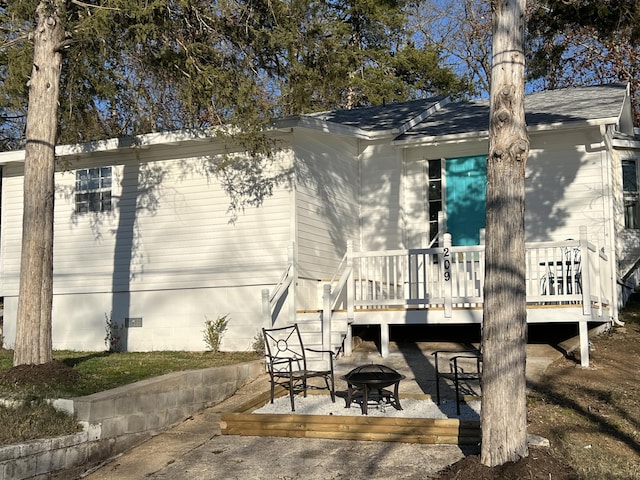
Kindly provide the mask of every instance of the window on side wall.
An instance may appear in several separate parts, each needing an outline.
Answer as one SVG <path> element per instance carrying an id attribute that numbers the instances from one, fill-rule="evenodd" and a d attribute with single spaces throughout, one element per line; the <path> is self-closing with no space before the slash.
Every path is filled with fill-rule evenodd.
<path id="1" fill-rule="evenodd" d="M 639 212 L 638 176 L 637 167 L 637 160 L 624 160 L 622 164 L 623 190 L 624 200 L 624 209 L 625 227 L 628 229 L 640 229 Z"/>
<path id="2" fill-rule="evenodd" d="M 429 231 L 429 243 L 434 242 L 433 245 L 438 246 L 436 238 L 439 232 L 438 218 L 438 214 L 442 209 L 443 202 L 442 181 L 442 161 L 438 159 L 428 161 L 428 199 Z"/>
<path id="3" fill-rule="evenodd" d="M 81 214 L 93 212 L 110 212 L 112 209 L 111 194 L 112 178 L 112 167 L 96 167 L 76 170 L 75 195 L 75 209 L 77 214 Z"/>

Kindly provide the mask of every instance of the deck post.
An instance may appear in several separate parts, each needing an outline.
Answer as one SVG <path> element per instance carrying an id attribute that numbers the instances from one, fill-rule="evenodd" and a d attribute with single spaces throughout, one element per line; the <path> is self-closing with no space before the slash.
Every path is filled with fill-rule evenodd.
<path id="1" fill-rule="evenodd" d="M 580 354 L 581 365 L 584 369 L 589 367 L 589 345 L 588 328 L 588 324 L 586 320 L 577 322 L 579 323 Z"/>
<path id="2" fill-rule="evenodd" d="M 347 325 L 347 329 L 344 340 L 344 346 L 343 348 L 344 356 L 349 357 L 352 355 L 353 336 L 352 333 L 352 323 L 348 321 Z"/>
<path id="3" fill-rule="evenodd" d="M 322 324 L 321 328 L 322 330 L 322 350 L 332 350 L 331 339 L 331 325 L 332 321 L 331 316 L 331 284 L 325 284 L 323 288 L 323 301 Z"/>
<path id="4" fill-rule="evenodd" d="M 272 323 L 271 312 L 269 298 L 269 289 L 262 289 L 261 293 L 262 303 L 262 308 L 263 320 L 264 328 L 272 328 Z"/>
<path id="5" fill-rule="evenodd" d="M 443 252 L 441 255 L 441 277 L 444 282 L 444 314 L 445 318 L 452 318 L 452 297 L 453 293 L 452 286 L 453 282 L 451 276 L 451 259 L 452 261 L 451 253 L 452 239 L 451 234 L 447 233 L 444 236 Z"/>
<path id="6" fill-rule="evenodd" d="M 386 323 L 380 323 L 380 339 L 381 345 L 380 343 L 381 356 L 384 358 L 388 357 L 389 353 L 389 325 Z"/>
<path id="7" fill-rule="evenodd" d="M 582 265 L 582 274 L 580 279 L 582 294 L 583 314 L 587 316 L 591 316 L 591 276 L 594 272 L 598 285 L 597 293 L 598 297 L 599 308 L 602 308 L 602 297 L 601 299 L 602 288 L 600 284 L 599 254 L 596 252 L 595 264 L 595 272 L 591 268 L 592 261 L 591 261 L 588 243 L 587 230 L 586 226 L 581 226 L 579 235 L 580 261 Z M 575 268 L 575 265 L 571 267 Z"/>
<path id="8" fill-rule="evenodd" d="M 298 272 L 295 251 L 296 253 L 296 246 L 294 241 L 288 248 L 288 259 L 292 269 L 291 272 L 292 278 L 289 284 L 287 295 L 289 307 L 289 318 L 297 321 L 296 315 L 297 309 L 297 295 L 296 293 L 298 281 Z"/>
<path id="9" fill-rule="evenodd" d="M 355 315 L 354 311 L 355 311 L 354 305 L 355 301 L 355 285 L 353 269 L 354 264 L 353 247 L 353 241 L 349 240 L 347 243 L 347 250 L 346 267 L 349 272 L 349 277 L 346 284 L 347 317 L 347 321 L 349 325 L 353 322 Z"/>
<path id="10" fill-rule="evenodd" d="M 441 246 L 444 244 L 444 237 L 446 230 L 446 221 L 445 216 L 443 211 L 439 211 L 438 214 L 438 245 Z"/>

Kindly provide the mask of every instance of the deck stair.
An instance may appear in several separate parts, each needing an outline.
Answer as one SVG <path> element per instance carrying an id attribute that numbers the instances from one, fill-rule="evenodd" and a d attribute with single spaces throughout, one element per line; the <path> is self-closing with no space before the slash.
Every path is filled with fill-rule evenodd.
<path id="1" fill-rule="evenodd" d="M 321 312 L 305 312 L 301 313 L 297 313 L 295 323 L 298 323 L 300 332 L 304 344 L 306 348 L 323 349 L 322 338 L 322 331 Z M 335 354 L 339 354 L 343 353 L 343 344 L 347 334 L 348 325 L 346 313 L 342 312 L 332 314 L 331 329 L 331 349 Z"/>

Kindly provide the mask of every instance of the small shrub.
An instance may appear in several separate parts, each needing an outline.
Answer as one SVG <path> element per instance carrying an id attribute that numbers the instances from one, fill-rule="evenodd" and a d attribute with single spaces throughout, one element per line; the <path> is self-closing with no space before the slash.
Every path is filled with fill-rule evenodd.
<path id="1" fill-rule="evenodd" d="M 228 314 L 217 318 L 218 319 L 214 321 L 207 319 L 205 321 L 205 328 L 203 331 L 204 336 L 203 338 L 208 349 L 215 353 L 218 352 L 222 336 L 227 327 L 229 319 L 228 320 Z"/>
<path id="2" fill-rule="evenodd" d="M 254 340 L 251 347 L 253 351 L 262 356 L 264 356 L 266 351 L 265 347 L 265 343 L 263 334 L 259 331 L 254 338 Z"/>
<path id="3" fill-rule="evenodd" d="M 106 325 L 105 327 L 106 335 L 104 341 L 108 352 L 116 352 L 120 351 L 121 345 L 122 333 L 123 327 L 112 319 L 112 314 L 105 314 Z"/>

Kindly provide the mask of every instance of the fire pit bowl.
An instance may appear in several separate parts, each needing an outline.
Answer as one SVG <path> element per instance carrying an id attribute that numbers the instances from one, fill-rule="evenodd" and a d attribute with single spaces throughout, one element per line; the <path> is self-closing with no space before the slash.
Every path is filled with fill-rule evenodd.
<path id="1" fill-rule="evenodd" d="M 368 415 L 368 403 L 372 392 L 377 395 L 377 400 L 390 404 L 398 410 L 402 410 L 398 396 L 399 383 L 406 377 L 395 370 L 384 365 L 374 364 L 369 364 L 357 367 L 341 377 L 348 385 L 347 393 L 346 408 L 349 408 L 353 400 L 358 396 L 362 396 L 361 410 L 364 415 Z M 393 392 L 384 389 L 393 385 Z"/>

